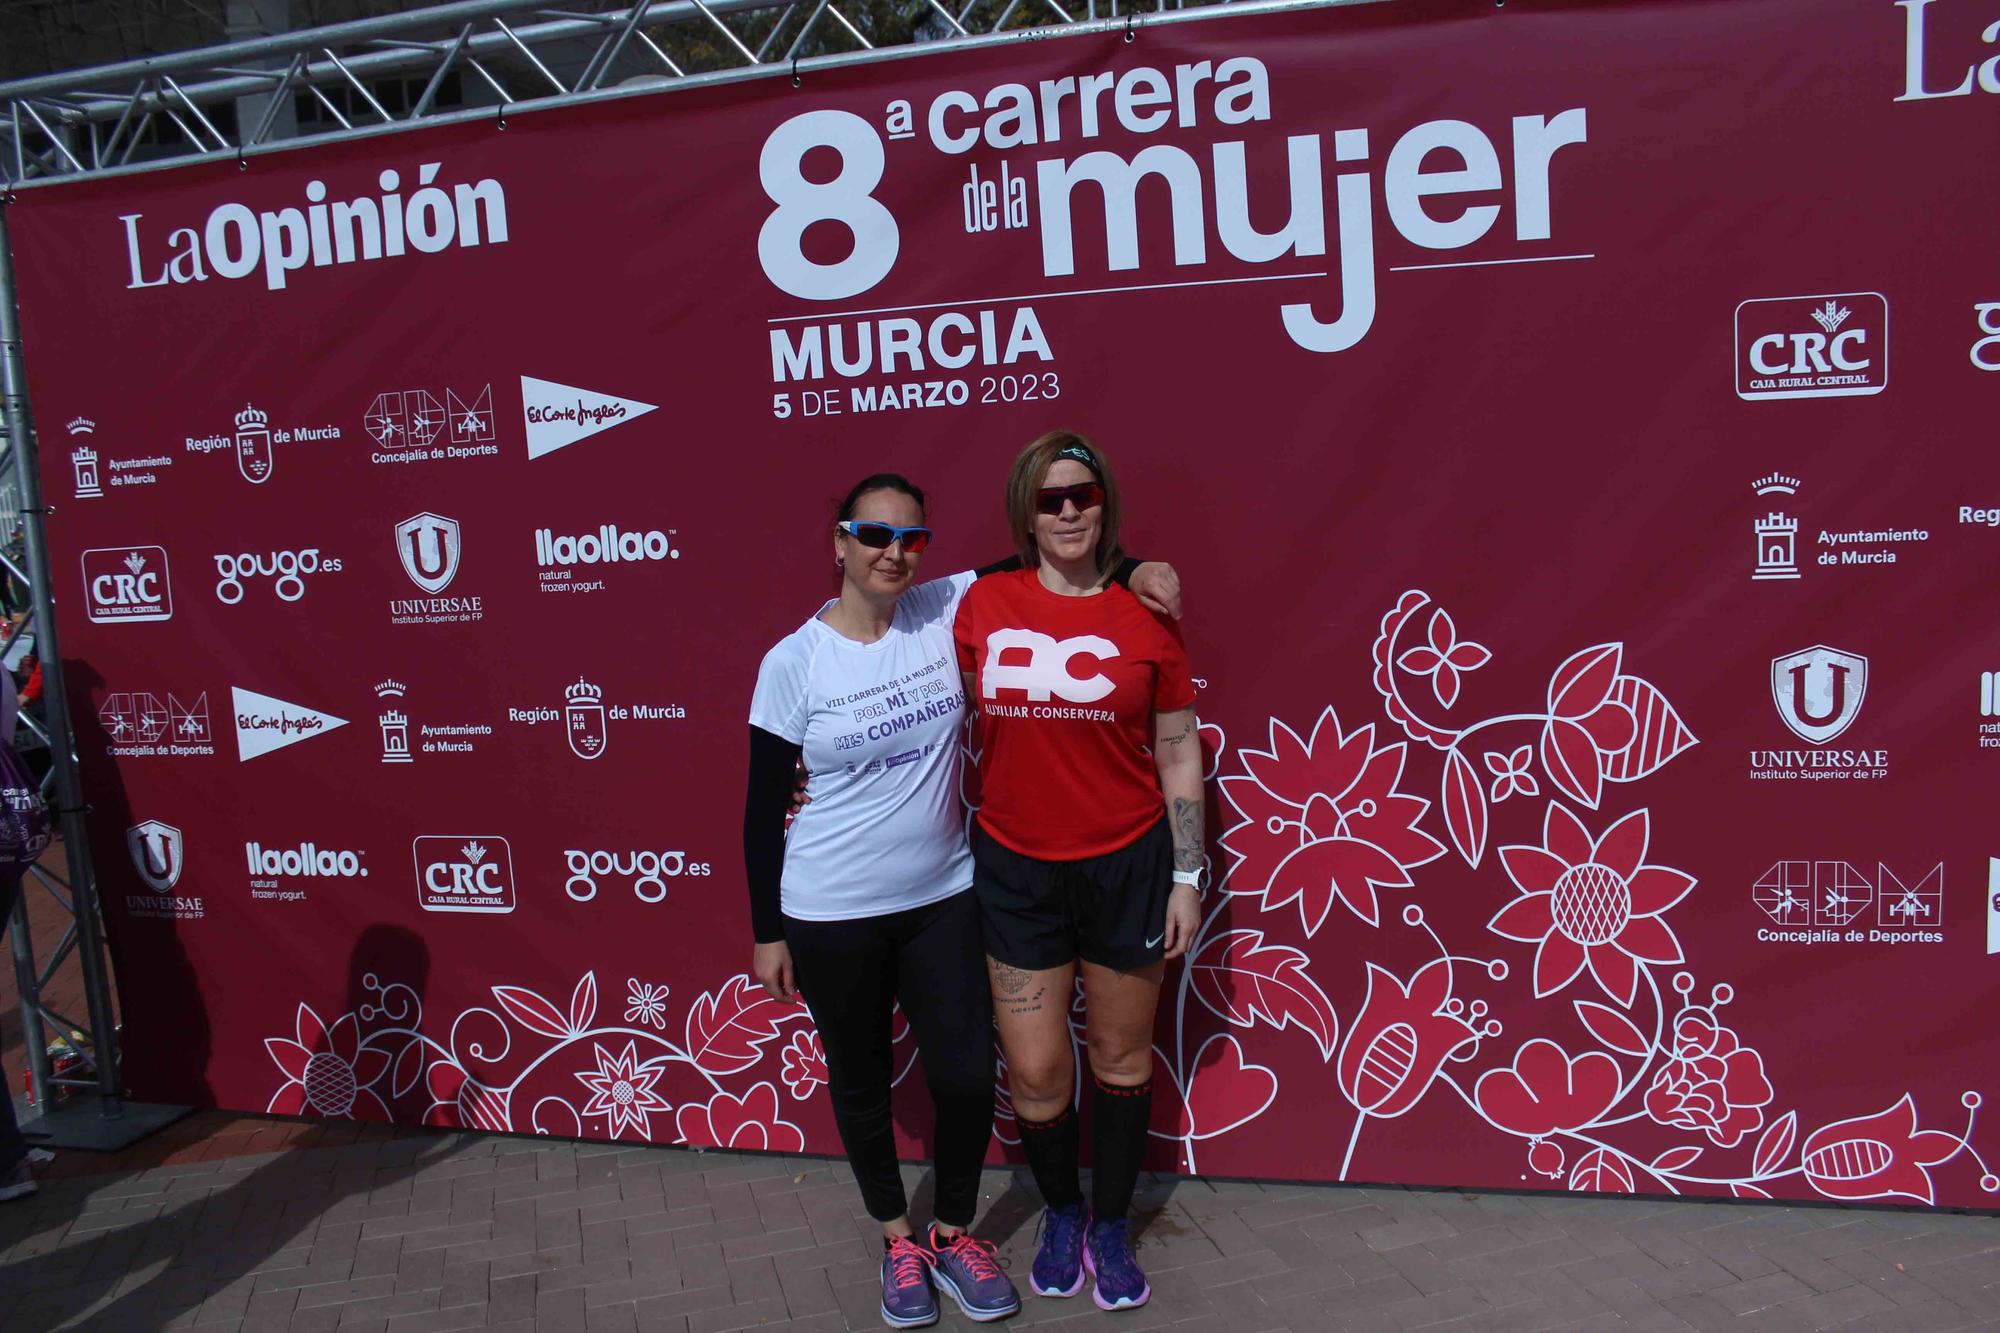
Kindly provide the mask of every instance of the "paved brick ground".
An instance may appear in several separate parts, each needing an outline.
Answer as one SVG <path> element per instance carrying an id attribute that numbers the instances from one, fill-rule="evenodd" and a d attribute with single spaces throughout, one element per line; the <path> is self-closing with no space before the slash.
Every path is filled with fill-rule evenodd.
<path id="1" fill-rule="evenodd" d="M 762 1325 L 803 1333 L 878 1328 L 878 1227 L 865 1217 L 843 1163 L 432 1133 L 383 1126 L 321 1125 L 204 1111 L 114 1157 L 68 1151 L 43 1168 L 40 1196 L 0 1206 L 0 1327 L 11 1333 L 63 1328 L 366 1332 L 497 1328 L 572 1333 L 722 1333 Z M 1250 1184 L 1160 1178 L 1143 1188 L 1141 1255 L 1157 1294 L 1146 1310 L 1109 1316 L 1080 1301 L 1030 1299 L 1011 1325 L 1207 1330 L 1438 1329 L 1908 1329 L 2000 1328 L 2000 1218 L 1923 1213 Z M 1015 1274 L 1027 1272 L 1036 1209 L 1023 1179 L 990 1172 L 978 1233 L 999 1243 Z M 0 1062 L 18 1080 L 21 1056 L 10 969 L 0 967 Z M 60 928 L 47 903 L 34 903 L 38 931 Z M 920 1214 L 929 1194 L 914 1169 L 909 1175 Z"/>
<path id="2" fill-rule="evenodd" d="M 803 1332 L 877 1328 L 879 1243 L 842 1163 L 438 1133 L 52 1179 L 37 1198 L 0 1206 L 0 1321 L 9 1331 L 58 1328 L 394 1331 L 501 1328 L 570 1333 L 718 1333 L 765 1325 Z M 1014 1325 L 1218 1330 L 1635 1328 L 1932 1329 L 2000 1327 L 2000 1218 L 1927 1213 L 1248 1184 L 1160 1178 L 1143 1185 L 1141 1254 L 1156 1289 L 1151 1307 L 1114 1317 L 1081 1302 L 1030 1298 Z M 1026 1272 L 1033 1229 L 1032 1195 L 1012 1172 L 990 1172 L 978 1232 L 1000 1242 L 1015 1274 Z M 920 1211 L 929 1190 L 911 1171 Z"/>

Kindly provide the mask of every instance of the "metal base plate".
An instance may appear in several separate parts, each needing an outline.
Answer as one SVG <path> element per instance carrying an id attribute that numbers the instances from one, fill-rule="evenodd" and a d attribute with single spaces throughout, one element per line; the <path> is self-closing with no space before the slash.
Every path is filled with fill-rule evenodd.
<path id="1" fill-rule="evenodd" d="M 191 1113 L 193 1108 L 188 1106 L 123 1101 L 118 1116 L 109 1119 L 102 1114 L 99 1098 L 85 1094 L 60 1101 L 46 1114 L 26 1104 L 22 1098 L 14 1099 L 15 1114 L 22 1133 L 32 1147 L 110 1152 L 121 1150 Z"/>

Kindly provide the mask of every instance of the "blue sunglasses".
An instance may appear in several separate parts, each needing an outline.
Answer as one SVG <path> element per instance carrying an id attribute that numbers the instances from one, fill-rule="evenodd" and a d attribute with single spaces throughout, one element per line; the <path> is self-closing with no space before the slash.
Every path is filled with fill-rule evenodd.
<path id="1" fill-rule="evenodd" d="M 913 554 L 921 552 L 927 547 L 932 534 L 930 529 L 920 526 L 902 527 L 867 521 L 843 520 L 837 526 L 864 546 L 873 549 L 885 549 L 899 540 L 905 552 Z"/>

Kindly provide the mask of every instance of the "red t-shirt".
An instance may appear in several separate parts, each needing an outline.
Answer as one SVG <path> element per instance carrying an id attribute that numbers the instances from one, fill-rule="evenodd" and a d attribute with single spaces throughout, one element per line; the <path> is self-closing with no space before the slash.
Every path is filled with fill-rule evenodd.
<path id="1" fill-rule="evenodd" d="M 1152 757 L 1153 715 L 1192 707 L 1196 694 L 1178 627 L 1151 614 L 1127 589 L 1113 585 L 1090 597 L 1063 596 L 1044 588 L 1033 568 L 980 578 L 965 595 L 956 618 L 955 635 L 961 669 L 976 674 L 974 697 L 982 805 L 977 819 L 986 833 L 1014 851 L 1045 860 L 1072 860 L 1105 854 L 1132 843 L 1164 815 L 1163 799 Z"/>

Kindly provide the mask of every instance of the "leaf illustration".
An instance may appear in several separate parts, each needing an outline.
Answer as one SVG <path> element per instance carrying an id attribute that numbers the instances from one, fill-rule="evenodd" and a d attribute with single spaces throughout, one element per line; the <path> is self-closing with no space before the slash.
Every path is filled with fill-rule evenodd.
<path id="1" fill-rule="evenodd" d="M 1487 797 L 1483 786 L 1471 763 L 1461 751 L 1454 749 L 1448 753 L 1443 778 L 1442 801 L 1448 833 L 1455 847 L 1470 867 L 1476 868 L 1482 858 L 1487 834 Z"/>
<path id="2" fill-rule="evenodd" d="M 1540 744 L 1540 758 L 1551 780 L 1561 791 L 1589 808 L 1596 809 L 1601 792 L 1601 775 L 1597 748 L 1589 733 L 1578 723 L 1559 718 L 1551 718 L 1544 728 Z"/>
<path id="3" fill-rule="evenodd" d="M 1698 742 L 1662 693 L 1647 681 L 1631 676 L 1619 676 L 1609 697 L 1629 709 L 1635 722 L 1633 738 L 1622 748 L 1603 757 L 1603 771 L 1608 781 L 1633 782 L 1650 774 Z"/>
<path id="4" fill-rule="evenodd" d="M 1213 1013 L 1237 1027 L 1249 1028 L 1260 1018 L 1279 1029 L 1294 1023 L 1307 1032 L 1320 1048 L 1323 1061 L 1331 1058 L 1338 1040 L 1338 1019 L 1330 1002 L 1305 971 L 1307 955 L 1294 947 L 1265 944 L 1263 932 L 1245 929 L 1226 932 L 1207 943 L 1189 966 L 1194 996 Z"/>
<path id="5" fill-rule="evenodd" d="M 480 1084 L 468 1082 L 459 1092 L 458 1102 L 469 1127 L 484 1129 L 496 1132 L 506 1132 L 512 1128 L 506 1090 L 492 1089 Z"/>
<path id="6" fill-rule="evenodd" d="M 1579 1160 L 1570 1178 L 1569 1185 L 1572 1190 L 1606 1193 L 1632 1193 L 1634 1189 L 1633 1179 L 1629 1166 L 1623 1158 L 1603 1148 L 1596 1148 Z"/>
<path id="7" fill-rule="evenodd" d="M 1182 1121 L 1185 1136 L 1203 1140 L 1224 1134 L 1261 1115 L 1277 1097 L 1277 1077 L 1268 1067 L 1247 1062 L 1235 1037 L 1217 1033 L 1204 1042 L 1194 1058 L 1194 1070 L 1185 1094 Z"/>
<path id="8" fill-rule="evenodd" d="M 1612 1050 L 1628 1055 L 1645 1056 L 1651 1048 L 1651 1043 L 1627 1017 L 1608 1006 L 1590 1001 L 1575 1001 L 1575 1010 L 1585 1026 L 1599 1041 Z"/>
<path id="9" fill-rule="evenodd" d="M 1547 694 L 1549 711 L 1558 718 L 1573 719 L 1584 717 L 1594 711 L 1611 692 L 1622 658 L 1622 644 L 1609 642 L 1581 650 L 1564 661 L 1551 676 Z"/>
<path id="10" fill-rule="evenodd" d="M 1703 1149 L 1698 1145 L 1681 1145 L 1664 1151 L 1650 1163 L 1650 1169 L 1656 1172 L 1669 1172 L 1678 1171 L 1688 1166 L 1701 1156 Z"/>
<path id="11" fill-rule="evenodd" d="M 589 1028 L 594 1020 L 597 1004 L 597 992 L 594 971 L 585 972 L 575 988 L 570 1003 L 569 1023 L 572 1031 L 580 1032 Z"/>
<path id="12" fill-rule="evenodd" d="M 1760 1137 L 1753 1155 L 1753 1176 L 1765 1176 L 1781 1169 L 1793 1150 L 1797 1134 L 1797 1112 L 1793 1110 L 1772 1123 Z"/>
<path id="13" fill-rule="evenodd" d="M 685 1039 L 690 1059 L 704 1072 L 714 1075 L 738 1073 L 751 1067 L 760 1058 L 762 1046 L 778 1035 L 778 1025 L 790 1018 L 806 1016 L 804 1009 L 772 999 L 746 974 L 737 974 L 717 992 L 702 994 L 689 1011 Z"/>
<path id="14" fill-rule="evenodd" d="M 491 989 L 497 1000 L 508 1013 L 524 1026 L 540 1034 L 564 1040 L 573 1034 L 564 1015 L 540 995 L 523 987 L 507 986 L 496 986 Z"/>
<path id="15" fill-rule="evenodd" d="M 392 1070 L 391 1089 L 392 1098 L 401 1098 L 413 1090 L 422 1078 L 425 1067 L 425 1050 L 423 1041 L 413 1038 L 407 1042 L 397 1056 Z"/>
<path id="16" fill-rule="evenodd" d="M 1732 1182 L 1731 1187 L 1732 1193 L 1739 1198 L 1745 1198 L 1768 1199 L 1772 1197 L 1768 1192 L 1757 1186 L 1748 1183 Z"/>

